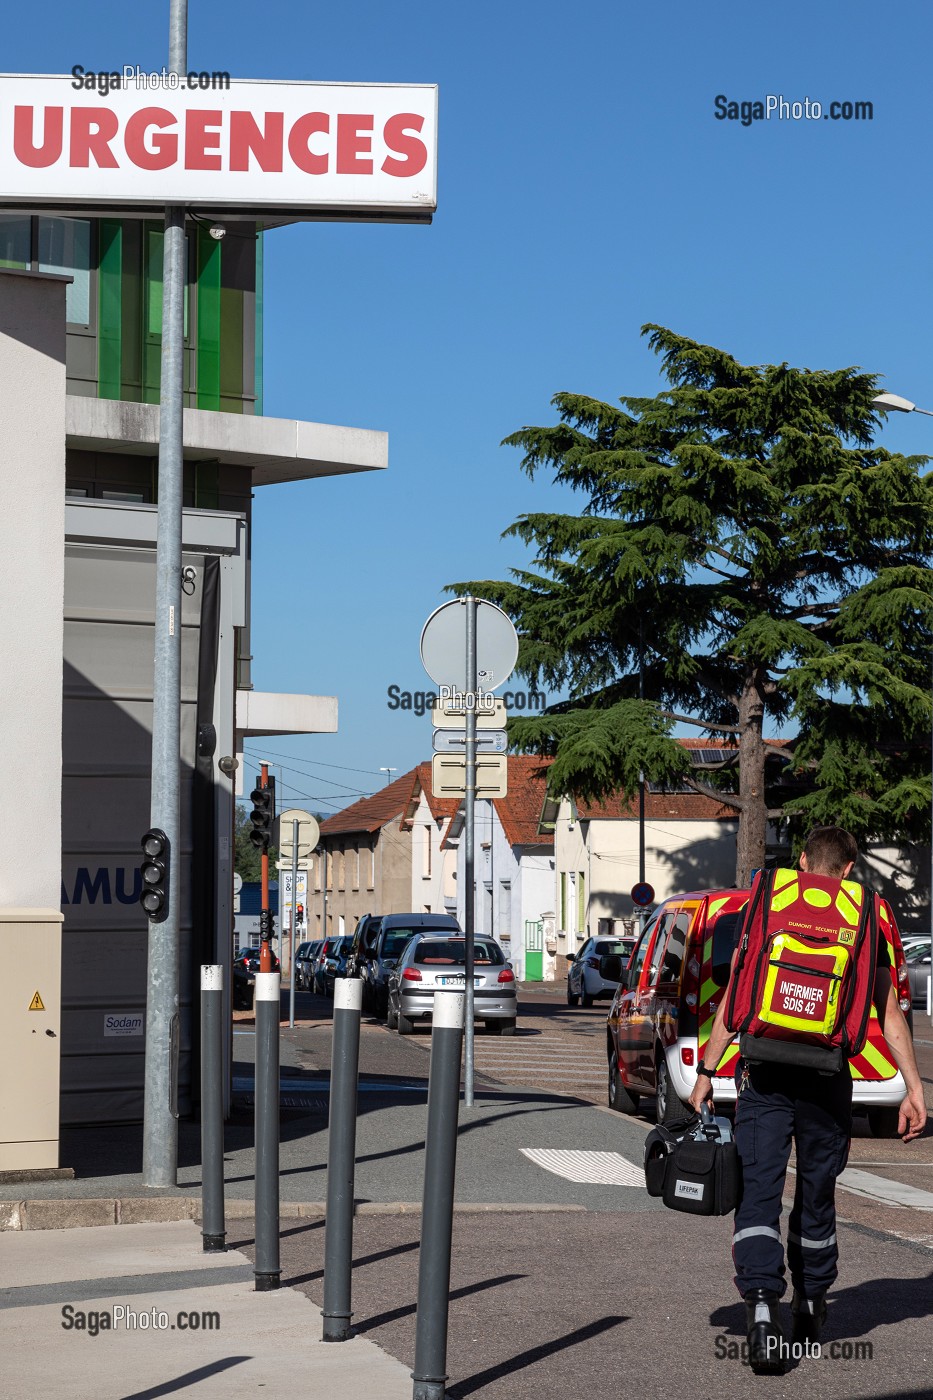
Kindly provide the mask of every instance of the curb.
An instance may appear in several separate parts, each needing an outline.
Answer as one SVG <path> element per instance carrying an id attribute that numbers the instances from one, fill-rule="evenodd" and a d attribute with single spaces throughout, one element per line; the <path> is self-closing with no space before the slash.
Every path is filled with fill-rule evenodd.
<path id="1" fill-rule="evenodd" d="M 35 1231 L 152 1223 L 181 1220 L 201 1220 L 201 1197 L 175 1197 L 158 1198 L 92 1198 L 77 1200 L 0 1201 L 0 1231 Z M 587 1208 L 577 1204 L 500 1203 L 458 1203 L 453 1206 L 457 1214 L 580 1212 Z M 356 1202 L 354 1216 L 405 1214 L 421 1214 L 421 1202 Z M 303 1203 L 282 1201 L 279 1208 L 280 1219 L 324 1218 L 325 1202 Z M 256 1214 L 253 1200 L 233 1199 L 225 1202 L 225 1221 L 251 1218 Z"/>

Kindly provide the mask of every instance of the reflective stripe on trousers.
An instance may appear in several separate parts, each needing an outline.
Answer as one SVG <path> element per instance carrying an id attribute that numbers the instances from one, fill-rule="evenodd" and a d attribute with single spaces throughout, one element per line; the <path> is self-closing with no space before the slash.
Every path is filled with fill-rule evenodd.
<path id="1" fill-rule="evenodd" d="M 795 1288 L 810 1296 L 826 1291 L 836 1278 L 838 1254 L 835 1225 L 834 1181 L 847 1160 L 851 1121 L 852 1082 L 847 1064 L 839 1074 L 828 1076 L 788 1066 L 751 1066 L 743 1086 L 741 1061 L 735 1075 L 738 1088 L 735 1139 L 742 1167 L 742 1190 L 734 1221 L 733 1252 L 737 1287 L 742 1294 L 759 1287 L 781 1296 L 785 1289 L 784 1251 L 779 1226 L 786 1173 L 792 1141 L 796 1148 L 796 1190 L 789 1221 L 787 1261 Z"/>

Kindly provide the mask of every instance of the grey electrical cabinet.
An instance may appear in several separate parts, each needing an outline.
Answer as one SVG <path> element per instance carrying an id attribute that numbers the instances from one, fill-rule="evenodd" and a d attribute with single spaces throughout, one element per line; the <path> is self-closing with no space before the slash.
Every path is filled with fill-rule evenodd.
<path id="1" fill-rule="evenodd" d="M 4 971 L 0 984 L 0 1062 L 5 1068 L 0 1080 L 0 1171 L 49 1169 L 59 1167 L 59 1087 L 61 999 L 61 942 L 62 914 L 56 910 L 8 907 L 0 909 L 0 958 Z"/>

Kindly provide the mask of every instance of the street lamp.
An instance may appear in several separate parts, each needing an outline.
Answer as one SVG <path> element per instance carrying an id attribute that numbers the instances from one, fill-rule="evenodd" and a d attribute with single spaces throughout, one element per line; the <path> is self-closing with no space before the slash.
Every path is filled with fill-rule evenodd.
<path id="1" fill-rule="evenodd" d="M 933 416 L 933 411 L 920 408 L 910 400 L 895 394 L 883 393 L 872 398 L 872 403 L 882 410 L 891 411 L 911 412 L 916 411 L 929 416 Z"/>
<path id="2" fill-rule="evenodd" d="M 933 411 L 920 408 L 915 403 L 902 396 L 888 393 L 884 393 L 874 397 L 872 403 L 884 411 L 919 412 L 928 416 L 933 416 Z M 931 888 L 930 892 L 931 908 L 931 954 L 933 954 L 933 827 L 931 827 Z M 928 1008 L 933 1021 L 933 980 L 930 981 Z M 933 959 L 931 959 L 931 980 L 933 977 Z"/>

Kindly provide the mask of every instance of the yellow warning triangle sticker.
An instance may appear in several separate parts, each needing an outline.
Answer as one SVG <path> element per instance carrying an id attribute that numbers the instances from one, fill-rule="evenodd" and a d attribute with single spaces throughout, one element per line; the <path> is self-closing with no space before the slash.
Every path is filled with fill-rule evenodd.
<path id="1" fill-rule="evenodd" d="M 45 1007 L 38 990 L 37 989 L 29 1006 L 29 1011 L 44 1011 Z"/>

